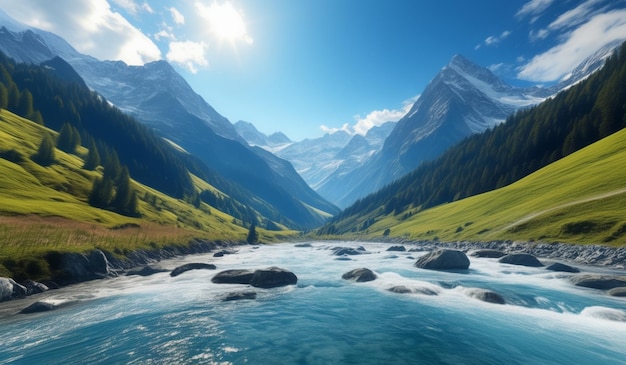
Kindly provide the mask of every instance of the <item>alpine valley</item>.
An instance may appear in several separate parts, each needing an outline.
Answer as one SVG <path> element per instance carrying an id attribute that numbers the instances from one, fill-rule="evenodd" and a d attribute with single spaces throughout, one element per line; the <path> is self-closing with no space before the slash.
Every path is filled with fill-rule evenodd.
<path id="1" fill-rule="evenodd" d="M 20 23 L 0 10 L 0 355 L 0 364 L 76 363 L 343 364 L 626 364 L 626 76 L 626 39 L 617 36 L 550 86 L 517 86 L 458 53 L 432 77 L 403 117 L 389 112 L 361 135 L 344 128 L 317 138 L 293 141 L 283 132 L 261 133 L 251 118 L 232 123 L 209 104 L 177 71 L 180 64 L 159 60 L 135 66 L 82 54 L 58 35 Z M 117 16 L 170 16 L 180 31 L 186 19 L 174 6 L 154 11 L 151 2 L 102 1 Z M 219 37 L 232 41 L 244 27 L 230 1 L 194 4 L 199 13 L 226 9 Z M 533 37 L 539 39 L 596 5 L 597 19 L 626 13 L 594 0 L 568 11 Z M 542 7 L 567 7 L 547 1 L 529 1 L 517 12 L 518 19 Z M 489 37 L 474 49 L 491 46 L 522 33 L 516 30 Z"/>

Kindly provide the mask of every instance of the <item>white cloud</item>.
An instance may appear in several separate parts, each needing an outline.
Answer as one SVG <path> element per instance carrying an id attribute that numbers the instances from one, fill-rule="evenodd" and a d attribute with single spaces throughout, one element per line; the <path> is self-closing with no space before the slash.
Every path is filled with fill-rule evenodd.
<path id="1" fill-rule="evenodd" d="M 355 121 L 355 124 L 351 126 L 347 123 L 343 124 L 340 128 L 331 128 L 321 124 L 320 129 L 325 133 L 329 133 L 331 134 L 340 131 L 344 131 L 351 135 L 358 134 L 365 136 L 369 130 L 374 127 L 379 126 L 387 122 L 393 122 L 397 121 L 407 114 L 419 97 L 419 95 L 403 102 L 402 108 L 392 110 L 386 109 L 370 111 L 364 118 L 358 115 L 354 117 Z"/>
<path id="2" fill-rule="evenodd" d="M 185 19 L 184 17 L 176 8 L 172 7 L 168 9 L 169 10 L 172 16 L 174 23 L 178 25 L 181 25 L 185 23 Z"/>
<path id="3" fill-rule="evenodd" d="M 604 46 L 612 42 L 626 38 L 626 10 L 622 9 L 596 15 L 566 36 L 562 43 L 533 58 L 519 69 L 518 77 L 526 80 L 542 82 L 556 81 L 564 76 L 585 59 Z"/>
<path id="4" fill-rule="evenodd" d="M 535 17 L 539 16 L 541 12 L 548 8 L 555 0 L 531 0 L 522 6 L 522 7 L 516 14 L 516 16 L 521 17 L 530 15 Z"/>
<path id="5" fill-rule="evenodd" d="M 205 53 L 208 46 L 203 42 L 183 41 L 181 42 L 171 42 L 169 45 L 169 50 L 166 56 L 168 61 L 181 65 L 193 73 L 197 73 L 198 67 L 204 67 L 208 66 L 208 61 L 206 58 Z"/>
<path id="6" fill-rule="evenodd" d="M 486 46 L 491 46 L 501 42 L 509 36 L 510 36 L 512 32 L 508 30 L 504 30 L 500 35 L 494 36 L 490 36 L 485 39 L 483 43 L 479 44 L 475 47 L 475 49 L 479 49 L 483 44 Z"/>
<path id="7" fill-rule="evenodd" d="M 69 0 L 43 1 L 33 0 L 0 0 L 0 5 L 10 16 L 23 23 L 58 34 L 65 39 L 80 52 L 102 59 L 120 60 L 133 65 L 139 65 L 162 58 L 161 53 L 157 46 L 145 35 L 131 24 L 120 14 L 113 11 L 106 0 L 75 1 Z"/>
<path id="8" fill-rule="evenodd" d="M 221 3 L 214 1 L 210 5 L 205 5 L 203 1 L 196 1 L 195 6 L 198 15 L 205 21 L 210 33 L 220 41 L 227 41 L 232 43 L 241 42 L 248 44 L 253 44 L 253 39 L 248 33 L 243 13 L 238 9 L 229 1 Z"/>
<path id="9" fill-rule="evenodd" d="M 153 10 L 147 2 L 143 2 L 142 4 L 139 4 L 133 0 L 112 0 L 112 2 L 123 8 L 131 14 L 136 15 L 141 11 L 145 11 L 149 13 L 153 13 Z"/>
<path id="10" fill-rule="evenodd" d="M 546 39 L 550 33 L 555 31 L 562 33 L 586 22 L 594 15 L 601 13 L 605 9 L 601 8 L 597 8 L 596 5 L 600 4 L 603 0 L 589 0 L 574 8 L 569 10 L 562 14 L 555 20 L 546 27 L 548 28 L 537 30 L 532 30 L 530 33 L 530 39 L 533 40 Z"/>

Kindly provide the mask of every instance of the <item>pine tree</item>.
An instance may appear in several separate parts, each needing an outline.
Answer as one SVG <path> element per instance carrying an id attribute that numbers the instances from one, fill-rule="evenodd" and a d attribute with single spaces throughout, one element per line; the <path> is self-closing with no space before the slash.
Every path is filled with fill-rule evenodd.
<path id="1" fill-rule="evenodd" d="M 137 215 L 137 202 L 136 193 L 132 190 L 129 172 L 127 167 L 123 166 L 117 182 L 115 185 L 116 190 L 115 197 L 111 203 L 114 209 L 119 213 L 126 215 Z"/>
<path id="2" fill-rule="evenodd" d="M 89 170 L 93 170 L 98 166 L 100 165 L 100 157 L 94 140 L 92 138 L 90 145 L 89 150 L 84 162 L 83 169 Z"/>
<path id="3" fill-rule="evenodd" d="M 25 118 L 30 119 L 34 113 L 33 104 L 33 99 L 32 95 L 28 89 L 24 89 L 20 94 L 16 110 L 16 114 L 17 114 Z"/>
<path id="4" fill-rule="evenodd" d="M 70 153 L 74 153 L 76 149 L 80 143 L 80 135 L 77 129 L 68 123 L 64 123 L 64 124 L 60 131 L 59 135 L 57 139 L 57 148 L 65 152 Z"/>
<path id="5" fill-rule="evenodd" d="M 103 179 L 98 178 L 95 180 L 93 185 L 92 190 L 88 198 L 89 205 L 100 208 L 108 208 L 112 198 L 113 194 L 113 184 L 110 178 L 106 177 L 101 178 Z"/>
<path id="6" fill-rule="evenodd" d="M 4 84 L 0 83 L 0 109 L 7 109 L 8 105 L 8 91 Z"/>
<path id="7" fill-rule="evenodd" d="M 48 166 L 52 164 L 55 160 L 55 156 L 54 143 L 52 138 L 49 134 L 45 134 L 40 145 L 36 154 L 32 156 L 32 160 L 43 166 Z"/>
<path id="8" fill-rule="evenodd" d="M 257 243 L 259 239 L 258 234 L 256 231 L 256 224 L 252 223 L 250 226 L 246 241 L 250 244 Z"/>

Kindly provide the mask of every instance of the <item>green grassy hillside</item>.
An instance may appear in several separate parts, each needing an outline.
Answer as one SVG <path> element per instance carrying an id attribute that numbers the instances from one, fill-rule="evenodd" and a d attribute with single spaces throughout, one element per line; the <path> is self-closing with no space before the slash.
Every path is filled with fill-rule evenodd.
<path id="1" fill-rule="evenodd" d="M 96 248 L 122 253 L 139 248 L 150 248 L 174 244 L 186 244 L 193 238 L 216 240 L 244 241 L 248 230 L 234 223 L 233 217 L 202 203 L 197 208 L 180 199 L 175 199 L 135 181 L 131 183 L 139 198 L 138 204 L 141 217 L 137 218 L 124 216 L 111 211 L 95 208 L 86 203 L 95 178 L 102 176 L 102 166 L 93 172 L 82 169 L 87 150 L 81 146 L 75 156 L 55 149 L 55 163 L 45 168 L 31 160 L 45 133 L 57 137 L 56 132 L 4 110 L 0 110 L 0 276 L 15 274 L 15 269 L 40 260 L 46 252 L 53 250 L 62 251 L 85 251 Z M 192 177 L 197 190 L 211 190 L 218 194 L 223 194 L 199 178 Z M 275 240 L 277 234 L 289 234 L 294 232 L 283 231 L 279 233 L 259 230 L 262 241 Z"/>
<path id="2" fill-rule="evenodd" d="M 485 241 L 497 239 L 529 240 L 548 242 L 595 243 L 617 245 L 626 245 L 626 164 L 626 128 L 501 189 L 422 211 L 414 208 L 395 215 L 391 214 L 378 219 L 370 225 L 366 235 L 370 237 L 382 236 L 386 229 L 390 229 L 389 235 L 414 239 L 438 239 L 443 241 L 464 240 L 476 240 Z M 358 224 L 354 221 L 343 224 Z"/>

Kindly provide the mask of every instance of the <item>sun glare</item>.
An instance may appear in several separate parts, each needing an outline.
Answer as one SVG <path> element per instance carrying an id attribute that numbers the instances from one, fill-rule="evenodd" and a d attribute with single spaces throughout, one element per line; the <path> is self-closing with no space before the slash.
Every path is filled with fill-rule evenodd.
<path id="1" fill-rule="evenodd" d="M 203 9 L 211 32 L 217 39 L 223 42 L 227 42 L 234 44 L 240 41 L 250 44 L 253 42 L 251 37 L 247 33 L 247 29 L 242 14 L 233 6 L 231 2 L 217 3 L 219 2 L 214 2 Z"/>

